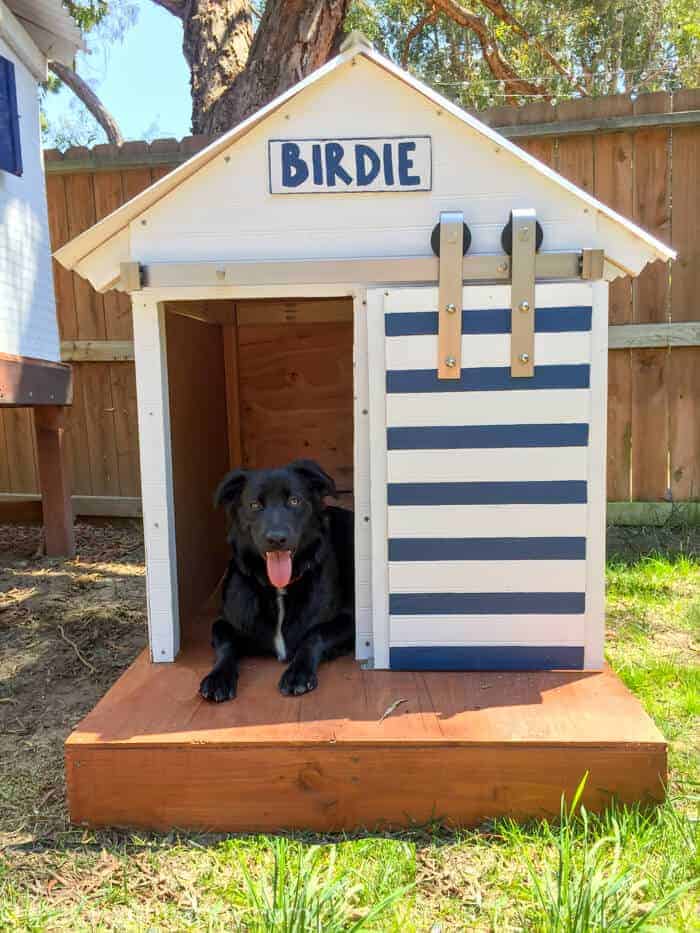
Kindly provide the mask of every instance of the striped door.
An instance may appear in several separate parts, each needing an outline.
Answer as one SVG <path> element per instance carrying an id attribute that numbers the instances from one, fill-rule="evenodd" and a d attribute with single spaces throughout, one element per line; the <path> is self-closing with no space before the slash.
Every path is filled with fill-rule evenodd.
<path id="1" fill-rule="evenodd" d="M 408 288 L 377 292 L 368 302 L 372 453 L 373 555 L 385 555 L 386 566 L 375 560 L 373 580 L 374 648 L 376 666 L 398 669 L 524 670 L 599 667 L 602 662 L 602 616 L 604 506 L 606 285 L 576 282 L 536 286 L 535 376 L 515 379 L 510 374 L 510 286 L 469 286 L 464 289 L 462 323 L 462 368 L 460 380 L 437 380 L 437 288 Z"/>

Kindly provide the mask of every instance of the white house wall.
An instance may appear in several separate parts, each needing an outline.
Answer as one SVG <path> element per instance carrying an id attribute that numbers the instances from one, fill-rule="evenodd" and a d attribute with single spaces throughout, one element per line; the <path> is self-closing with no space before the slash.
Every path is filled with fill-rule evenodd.
<path id="1" fill-rule="evenodd" d="M 144 263 L 155 261 L 261 260 L 426 255 L 429 251 L 429 236 L 441 210 L 462 210 L 473 234 L 471 253 L 500 252 L 500 234 L 512 208 L 534 207 L 543 226 L 547 251 L 601 247 L 594 209 L 432 103 L 400 81 L 390 77 L 374 63 L 360 56 L 308 87 L 131 224 L 131 259 Z M 269 193 L 267 142 L 274 138 L 394 136 L 428 135 L 432 138 L 433 190 L 429 192 L 275 195 Z"/>
<path id="2" fill-rule="evenodd" d="M 14 63 L 19 112 L 23 173 L 20 177 L 0 170 L 0 352 L 55 361 L 59 360 L 59 341 L 52 279 L 51 258 L 45 186 L 41 150 L 38 91 L 36 79 L 5 42 L 0 39 L 0 54 Z"/>

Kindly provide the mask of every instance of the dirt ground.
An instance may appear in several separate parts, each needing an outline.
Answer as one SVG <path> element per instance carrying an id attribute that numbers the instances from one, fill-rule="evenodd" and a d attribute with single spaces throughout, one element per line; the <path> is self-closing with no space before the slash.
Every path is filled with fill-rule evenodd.
<path id="1" fill-rule="evenodd" d="M 41 534 L 39 527 L 0 525 L 0 843 L 22 844 L 69 831 L 64 800 L 63 741 L 75 724 L 87 713 L 147 643 L 142 533 L 139 521 L 77 525 L 77 558 L 67 561 L 36 556 Z"/>

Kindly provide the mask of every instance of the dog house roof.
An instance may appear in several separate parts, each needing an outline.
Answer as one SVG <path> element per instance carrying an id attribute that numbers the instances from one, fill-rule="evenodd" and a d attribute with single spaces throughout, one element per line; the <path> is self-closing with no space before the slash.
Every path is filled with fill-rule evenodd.
<path id="1" fill-rule="evenodd" d="M 372 130 L 377 128 L 377 115 L 372 115 L 374 100 L 358 99 L 360 94 L 385 92 L 393 121 L 392 134 L 398 125 L 402 132 L 435 125 L 435 114 L 452 116 L 449 128 L 443 118 L 433 136 L 455 137 L 447 154 L 443 145 L 442 165 L 435 164 L 444 174 L 451 173 L 447 188 L 433 185 L 433 191 L 406 193 L 407 198 L 427 197 L 429 203 L 411 201 L 417 212 L 429 208 L 432 224 L 441 210 L 460 208 L 459 179 L 471 185 L 470 205 L 464 217 L 471 224 L 471 211 L 486 211 L 489 200 L 510 198 L 516 178 L 518 197 L 527 201 L 530 191 L 546 191 L 548 205 L 562 203 L 560 214 L 549 219 L 561 229 L 569 223 L 569 237 L 579 236 L 578 246 L 605 249 L 605 275 L 609 280 L 621 275 L 638 275 L 648 262 L 673 259 L 676 252 L 515 145 L 500 134 L 376 52 L 362 37 L 354 36 L 340 54 L 90 228 L 56 251 L 57 261 L 84 276 L 101 292 L 117 285 L 121 262 L 191 258 L 180 249 L 173 255 L 153 255 L 143 237 L 156 237 L 156 229 L 140 219 L 147 211 L 164 210 L 172 228 L 173 210 L 187 214 L 186 199 L 179 201 L 177 193 L 192 176 L 214 170 L 217 158 L 228 150 L 234 154 L 240 142 L 266 120 L 278 137 L 285 128 L 298 138 L 357 136 L 361 134 L 336 132 L 344 127 L 344 118 L 350 113 L 352 131 L 365 120 Z M 310 107 L 301 107 L 297 122 L 280 126 L 280 108 L 308 90 Z M 494 251 L 501 225 L 489 217 L 490 236 L 475 237 L 471 252 Z M 472 150 L 481 152 L 481 167 L 488 166 L 488 173 L 473 168 L 469 179 L 469 151 L 464 147 L 466 135 L 471 137 Z M 235 243 L 237 230 L 232 236 L 218 240 L 207 260 L 250 257 L 220 255 L 215 252 L 221 243 Z M 395 214 L 387 212 L 382 237 L 376 237 L 377 249 L 387 243 L 386 229 L 397 223 Z M 345 66 L 369 63 L 364 85 L 351 86 L 359 70 Z M 298 258 L 299 226 L 289 240 L 293 253 L 273 258 Z M 413 240 L 408 240 L 403 256 L 429 252 Z M 569 249 L 571 244 L 545 239 L 546 248 Z M 361 241 L 365 256 L 375 254 L 370 236 Z M 244 163 L 258 172 L 262 151 L 259 147 L 255 159 Z M 332 201 L 337 215 L 337 197 L 315 195 L 313 201 Z M 298 206 L 284 216 L 300 215 L 299 194 L 289 199 Z M 386 85 L 398 82 L 403 89 L 403 97 Z M 217 213 L 219 201 L 212 197 L 208 210 Z M 506 159 L 493 169 L 495 152 Z M 385 210 L 386 201 L 371 217 L 376 227 L 377 212 Z M 365 193 L 355 201 L 374 197 Z M 510 207 L 529 206 L 511 202 Z M 349 193 L 341 195 L 344 200 L 353 196 Z M 365 137 L 381 135 L 374 131 Z"/>

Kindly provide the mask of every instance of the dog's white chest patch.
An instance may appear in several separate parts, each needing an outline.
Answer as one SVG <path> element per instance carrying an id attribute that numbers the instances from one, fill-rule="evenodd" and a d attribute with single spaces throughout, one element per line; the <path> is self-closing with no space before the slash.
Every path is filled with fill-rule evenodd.
<path id="1" fill-rule="evenodd" d="M 285 616 L 285 608 L 284 597 L 286 594 L 286 589 L 281 589 L 277 591 L 277 624 L 274 639 L 274 647 L 278 660 L 282 661 L 286 660 L 286 647 L 282 631 L 283 624 Z"/>

